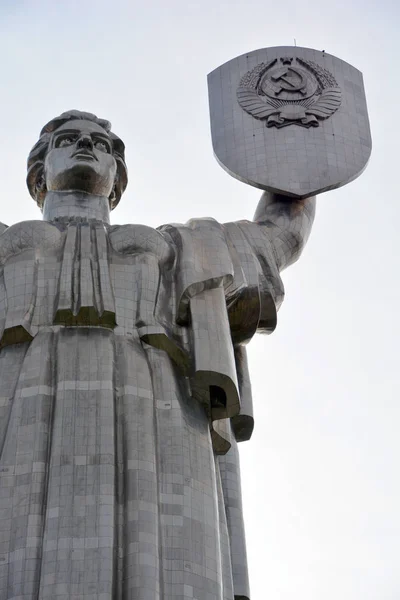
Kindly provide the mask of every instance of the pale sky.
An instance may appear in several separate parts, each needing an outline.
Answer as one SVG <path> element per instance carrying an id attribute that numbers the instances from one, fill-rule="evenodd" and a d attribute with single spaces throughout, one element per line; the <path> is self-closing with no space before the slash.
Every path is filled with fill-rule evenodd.
<path id="1" fill-rule="evenodd" d="M 309 1 L 214 0 L 80 1 L 0 0 L 0 22 L 2 155 L 0 170 L 3 192 L 0 220 L 8 224 L 41 217 L 25 186 L 26 157 L 45 122 L 71 107 L 89 111 L 112 121 L 114 131 L 125 140 L 130 182 L 121 203 L 112 216 L 113 223 L 144 223 L 153 227 L 168 222 L 183 222 L 191 217 L 210 216 L 222 221 L 252 217 L 261 191 L 238 182 L 223 171 L 213 157 L 208 121 L 207 73 L 233 57 L 262 47 L 294 44 L 324 50 L 358 67 L 364 74 L 373 140 L 373 155 L 365 173 L 352 184 L 320 196 L 313 232 L 300 262 L 285 272 L 286 297 L 274 335 L 254 339 L 250 346 L 256 425 L 252 440 L 241 446 L 242 476 L 252 600 L 400 600 L 400 494 L 399 315 L 400 302 L 398 232 L 400 201 L 395 183 L 400 168 L 397 141 L 399 137 L 399 9 L 397 0 Z"/>

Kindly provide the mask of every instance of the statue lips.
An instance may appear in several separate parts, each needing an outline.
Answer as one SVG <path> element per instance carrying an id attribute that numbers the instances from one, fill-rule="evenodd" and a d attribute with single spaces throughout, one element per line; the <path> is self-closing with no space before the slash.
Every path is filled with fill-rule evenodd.
<path id="1" fill-rule="evenodd" d="M 92 153 L 84 150 L 79 150 L 72 155 L 72 158 L 77 158 L 83 160 L 98 160 L 96 156 Z"/>

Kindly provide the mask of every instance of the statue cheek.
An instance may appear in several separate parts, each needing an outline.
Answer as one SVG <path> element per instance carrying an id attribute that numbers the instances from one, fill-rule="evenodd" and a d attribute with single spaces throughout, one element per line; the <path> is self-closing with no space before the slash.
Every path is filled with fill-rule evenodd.
<path id="1" fill-rule="evenodd" d="M 111 177 L 113 181 L 116 179 L 117 171 L 117 167 L 115 159 L 112 157 L 110 157 L 111 161 L 110 160 L 108 169 Z"/>
<path id="2" fill-rule="evenodd" d="M 112 156 L 110 156 L 111 163 L 111 167 L 113 172 L 116 173 L 117 169 L 117 164 L 115 158 Z"/>
<path id="3" fill-rule="evenodd" d="M 65 157 L 61 156 L 52 149 L 45 157 L 44 166 L 45 175 L 46 177 L 50 176 L 58 171 L 65 163 Z"/>
<path id="4" fill-rule="evenodd" d="M 100 153 L 95 151 L 96 156 L 98 160 L 97 166 L 101 169 L 103 173 L 108 173 L 111 177 L 115 177 L 116 171 L 117 170 L 116 166 L 116 162 L 113 156 L 109 154 Z"/>
<path id="5" fill-rule="evenodd" d="M 49 169 L 52 163 L 52 151 L 51 151 L 45 156 L 44 165 L 44 169 L 46 173 Z"/>
<path id="6" fill-rule="evenodd" d="M 52 156 L 51 155 L 51 151 L 50 153 L 46 155 L 44 163 L 44 176 L 46 181 L 47 181 L 52 178 L 54 171 L 54 161 Z"/>

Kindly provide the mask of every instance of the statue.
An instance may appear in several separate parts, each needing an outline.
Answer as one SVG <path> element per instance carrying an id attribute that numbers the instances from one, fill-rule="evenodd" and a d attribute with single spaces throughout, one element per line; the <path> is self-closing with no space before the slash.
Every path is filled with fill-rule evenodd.
<path id="1" fill-rule="evenodd" d="M 193 219 L 185 225 L 173 224 L 154 229 L 141 225 L 110 225 L 109 216 L 128 184 L 123 142 L 111 130 L 110 122 L 72 109 L 46 124 L 28 158 L 28 189 L 43 212 L 44 221 L 26 221 L 0 230 L 0 599 L 155 599 L 242 600 L 250 599 L 242 511 L 237 443 L 250 439 L 253 426 L 252 399 L 244 346 L 256 332 L 272 333 L 284 292 L 279 272 L 299 258 L 314 220 L 315 196 L 291 197 L 264 190 L 254 220 L 220 224 L 212 219 Z"/>

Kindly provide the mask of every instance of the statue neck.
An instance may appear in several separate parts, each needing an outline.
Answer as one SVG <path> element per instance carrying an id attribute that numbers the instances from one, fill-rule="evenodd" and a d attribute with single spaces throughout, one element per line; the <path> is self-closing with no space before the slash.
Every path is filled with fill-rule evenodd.
<path id="1" fill-rule="evenodd" d="M 47 221 L 52 221 L 60 217 L 96 219 L 108 224 L 110 221 L 110 210 L 108 198 L 77 191 L 69 191 L 61 192 L 49 191 L 46 195 L 43 206 L 43 219 Z"/>

